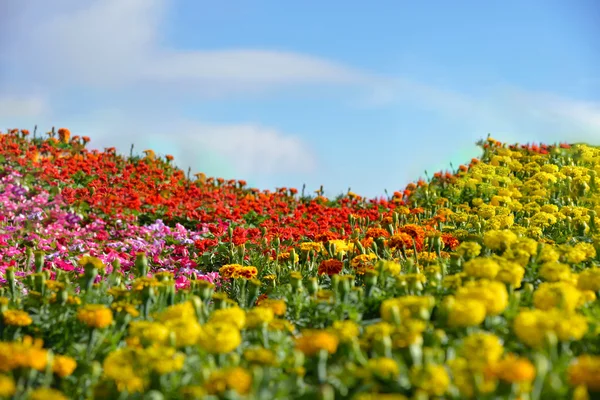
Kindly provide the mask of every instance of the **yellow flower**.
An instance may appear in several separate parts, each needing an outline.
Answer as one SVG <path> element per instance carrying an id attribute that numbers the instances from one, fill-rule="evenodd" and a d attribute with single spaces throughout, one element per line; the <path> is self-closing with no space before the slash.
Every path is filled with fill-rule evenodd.
<path id="1" fill-rule="evenodd" d="M 103 378 L 114 381 L 117 387 L 117 390 L 121 392 L 126 391 L 129 393 L 143 392 L 145 384 L 144 379 L 135 372 L 140 372 L 135 363 L 136 359 L 135 354 L 135 349 L 131 348 L 120 348 L 108 354 L 103 363 Z"/>
<path id="2" fill-rule="evenodd" d="M 16 391 L 16 386 L 14 381 L 12 377 L 4 375 L 0 375 L 0 397 L 3 398 L 8 398 L 12 396 L 13 396 Z"/>
<path id="3" fill-rule="evenodd" d="M 461 353 L 466 360 L 468 360 L 472 367 L 477 368 L 481 368 L 500 359 L 504 351 L 502 343 L 499 337 L 491 333 L 485 332 L 479 332 L 471 334 L 465 338 L 461 349 Z"/>
<path id="4" fill-rule="evenodd" d="M 225 370 L 221 370 L 213 371 L 205 385 L 206 391 L 210 394 L 216 395 L 221 394 L 228 390 L 232 390 L 243 396 L 249 393 L 252 383 L 252 377 L 245 369 L 238 367 Z"/>
<path id="5" fill-rule="evenodd" d="M 87 266 L 85 265 L 91 264 L 92 266 L 100 271 L 104 271 L 105 267 L 105 265 L 102 260 L 96 257 L 93 257 L 89 255 L 85 255 L 79 259 L 78 264 L 83 267 Z"/>
<path id="6" fill-rule="evenodd" d="M 497 315 L 502 313 L 508 305 L 508 293 L 504 284 L 496 281 L 481 280 L 467 282 L 464 286 L 458 289 L 455 296 L 457 300 L 468 299 L 479 300 L 485 305 L 487 315 Z"/>
<path id="7" fill-rule="evenodd" d="M 139 316 L 139 312 L 136 307 L 135 305 L 123 300 L 119 300 L 112 303 L 110 307 L 113 312 L 127 314 L 134 318 L 138 316 Z"/>
<path id="8" fill-rule="evenodd" d="M 571 279 L 572 273 L 569 265 L 557 262 L 549 262 L 542 265 L 539 271 L 539 276 L 545 280 L 549 282 L 567 281 Z"/>
<path id="9" fill-rule="evenodd" d="M 111 309 L 103 305 L 97 304 L 87 304 L 78 310 L 77 317 L 78 320 L 86 324 L 88 327 L 101 329 L 107 327 L 112 324 L 113 320 L 113 315 Z"/>
<path id="10" fill-rule="evenodd" d="M 466 398 L 473 398 L 476 393 L 476 389 L 481 394 L 486 394 L 491 393 L 497 388 L 497 380 L 490 376 L 483 373 L 483 371 L 478 370 L 465 358 L 460 357 L 447 362 L 451 370 L 453 378 L 453 383 L 459 390 L 461 395 Z M 475 378 L 477 375 L 480 379 L 476 381 Z"/>
<path id="11" fill-rule="evenodd" d="M 537 348 L 543 346 L 546 342 L 549 333 L 556 336 L 558 340 L 564 341 L 581 339 L 588 330 L 588 326 L 587 319 L 581 315 L 569 313 L 556 309 L 551 309 L 547 311 L 541 310 L 522 310 L 517 316 L 514 321 L 513 329 L 520 341 L 531 347 Z"/>
<path id="12" fill-rule="evenodd" d="M 539 309 L 546 310 L 553 308 L 559 308 L 569 312 L 575 310 L 580 305 L 581 293 L 577 288 L 569 283 L 563 282 L 546 282 L 541 284 L 535 292 L 534 291 L 533 300 L 534 306 Z"/>
<path id="13" fill-rule="evenodd" d="M 509 230 L 492 230 L 485 233 L 483 239 L 484 243 L 489 249 L 501 251 L 505 250 L 511 246 L 512 244 L 517 242 L 518 238 L 515 233 Z"/>
<path id="14" fill-rule="evenodd" d="M 419 296 L 410 295 L 402 297 L 389 299 L 383 301 L 380 308 L 380 313 L 383 320 L 389 322 L 393 322 L 393 312 L 397 312 L 400 319 L 415 318 L 429 319 L 431 310 L 435 304 L 435 299 L 430 296 Z"/>
<path id="15" fill-rule="evenodd" d="M 410 375 L 411 382 L 418 388 L 426 393 L 430 396 L 443 396 L 446 392 L 450 384 L 450 378 L 445 367 L 441 365 L 428 364 L 422 367 L 414 366 L 411 368 Z"/>
<path id="16" fill-rule="evenodd" d="M 391 261 L 380 261 L 382 270 L 386 272 L 390 275 L 392 276 L 396 276 L 400 274 L 401 270 L 401 266 L 399 263 Z"/>
<path id="17" fill-rule="evenodd" d="M 55 355 L 53 360 L 52 369 L 54 373 L 63 378 L 71 375 L 77 366 L 77 362 L 72 358 L 67 356 L 59 355 Z"/>
<path id="18" fill-rule="evenodd" d="M 385 380 L 392 379 L 398 375 L 400 371 L 397 363 L 394 359 L 390 358 L 383 357 L 381 358 L 373 358 L 368 360 L 367 367 L 370 372 L 377 377 Z"/>
<path id="19" fill-rule="evenodd" d="M 177 319 L 167 320 L 165 324 L 168 329 L 175 335 L 175 347 L 184 347 L 191 346 L 197 343 L 198 340 L 202 333 L 202 328 L 196 319 Z"/>
<path id="20" fill-rule="evenodd" d="M 18 310 L 7 310 L 2 313 L 2 320 L 5 325 L 21 327 L 31 325 L 32 320 L 28 313 L 24 311 Z"/>
<path id="21" fill-rule="evenodd" d="M 482 301 L 468 298 L 464 298 L 462 299 L 455 299 L 451 305 L 448 314 L 448 324 L 452 327 L 459 327 L 476 326 L 482 323 L 486 316 L 486 306 Z"/>
<path id="22" fill-rule="evenodd" d="M 456 253 L 462 257 L 466 259 L 470 259 L 476 257 L 480 254 L 481 250 L 481 246 L 478 242 L 467 241 L 469 242 L 464 242 L 459 245 L 456 249 Z"/>
<path id="23" fill-rule="evenodd" d="M 270 308 L 259 306 L 251 309 L 246 315 L 246 320 L 245 327 L 251 329 L 258 328 L 271 322 L 274 318 L 274 311 Z"/>
<path id="24" fill-rule="evenodd" d="M 246 314 L 244 310 L 236 306 L 227 308 L 215 310 L 211 315 L 208 322 L 218 322 L 227 323 L 236 326 L 238 330 L 243 328 L 246 322 Z"/>
<path id="25" fill-rule="evenodd" d="M 260 304 L 261 307 L 265 307 L 270 308 L 273 312 L 275 316 L 280 316 L 285 315 L 286 309 L 286 304 L 284 300 L 274 299 L 265 299 L 267 300 L 263 300 Z"/>
<path id="26" fill-rule="evenodd" d="M 143 320 L 130 322 L 129 331 L 130 336 L 139 338 L 143 345 L 148 345 L 153 343 L 164 344 L 168 341 L 170 333 L 169 329 L 163 323 Z"/>
<path id="27" fill-rule="evenodd" d="M 228 353 L 236 349 L 241 344 L 242 338 L 239 330 L 237 326 L 227 322 L 210 322 L 202 327 L 202 332 L 199 338 L 199 344 L 204 350 L 210 353 Z"/>
<path id="28" fill-rule="evenodd" d="M 338 321 L 334 321 L 331 330 L 338 338 L 340 342 L 348 342 L 359 336 L 360 328 L 356 322 L 350 320 Z"/>
<path id="29" fill-rule="evenodd" d="M 302 332 L 302 336 L 296 339 L 296 347 L 306 355 L 311 356 L 322 350 L 326 350 L 328 353 L 332 354 L 337 351 L 339 340 L 334 334 L 323 330 L 306 330 Z"/>
<path id="30" fill-rule="evenodd" d="M 29 396 L 28 400 L 68 400 L 68 397 L 58 390 L 50 388 L 38 388 L 33 390 Z"/>
<path id="31" fill-rule="evenodd" d="M 196 312 L 194 307 L 191 301 L 186 301 L 186 302 L 175 304 L 168 307 L 159 314 L 158 319 L 163 322 L 166 322 L 172 320 L 181 320 L 196 319 Z"/>
<path id="32" fill-rule="evenodd" d="M 260 347 L 262 348 L 250 348 L 243 351 L 243 356 L 249 363 L 267 366 L 273 366 L 277 364 L 277 358 L 274 352 L 270 350 Z"/>
<path id="33" fill-rule="evenodd" d="M 478 257 L 465 262 L 463 270 L 467 275 L 478 278 L 494 279 L 500 270 L 500 266 L 491 258 Z"/>
<path id="34" fill-rule="evenodd" d="M 600 268 L 594 267 L 595 268 L 590 268 L 583 271 L 579 274 L 577 282 L 577 287 L 581 290 L 589 290 L 595 292 L 600 291 Z"/>
<path id="35" fill-rule="evenodd" d="M 47 350 L 43 349 L 43 343 L 41 339 L 34 339 L 29 336 L 24 336 L 21 341 L 11 342 L 0 342 L 0 371 L 7 372 L 19 368 L 31 368 L 40 371 L 45 370 L 48 358 Z"/>
<path id="36" fill-rule="evenodd" d="M 494 260 L 496 260 L 500 266 L 499 271 L 495 278 L 495 280 L 502 282 L 506 284 L 511 285 L 515 288 L 520 288 L 525 273 L 525 269 L 520 265 L 514 262 L 509 261 L 503 258 L 499 258 Z"/>

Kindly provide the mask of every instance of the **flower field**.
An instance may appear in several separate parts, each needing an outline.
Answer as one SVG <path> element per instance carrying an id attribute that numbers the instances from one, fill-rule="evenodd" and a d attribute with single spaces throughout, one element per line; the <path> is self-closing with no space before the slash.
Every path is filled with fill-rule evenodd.
<path id="1" fill-rule="evenodd" d="M 159 157 L 151 150 L 122 157 L 112 147 L 101 151 L 85 148 L 90 141 L 63 128 L 39 138 L 24 129 L 0 132 L 0 398 L 13 399 L 486 399 L 600 399 L 600 150 L 586 144 L 508 145 L 489 138 L 480 142 L 481 156 L 453 171 L 437 173 L 385 198 L 369 200 L 350 192 L 332 199 L 287 187 L 271 191 L 248 188 L 246 182 L 208 177 L 176 169 L 172 156 Z"/>

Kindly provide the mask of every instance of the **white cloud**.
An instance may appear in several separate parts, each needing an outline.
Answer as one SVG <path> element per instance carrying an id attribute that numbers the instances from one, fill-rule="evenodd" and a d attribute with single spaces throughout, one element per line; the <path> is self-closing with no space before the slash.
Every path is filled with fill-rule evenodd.
<path id="1" fill-rule="evenodd" d="M 48 111 L 48 105 L 43 97 L 35 96 L 0 96 L 0 118 L 12 118 L 35 117 L 39 116 Z"/>
<path id="2" fill-rule="evenodd" d="M 166 14 L 169 0 L 59 0 L 60 7 L 47 2 L 39 3 L 37 8 L 29 8 L 10 0 L 13 8 L 18 9 L 17 19 L 23 22 L 12 26 L 13 44 L 8 54 L 18 55 L 19 63 L 25 66 L 34 81 L 48 86 L 59 87 L 83 85 L 106 89 L 140 83 L 156 87 L 166 83 L 185 83 L 177 88 L 192 90 L 197 94 L 202 94 L 197 85 L 209 87 L 212 94 L 221 85 L 227 93 L 232 93 L 232 85 L 244 92 L 250 86 L 269 88 L 290 84 L 352 84 L 364 79 L 360 73 L 338 63 L 299 53 L 253 49 L 232 49 L 216 51 L 176 50 L 163 45 L 160 29 Z"/>
<path id="3" fill-rule="evenodd" d="M 254 124 L 214 125 L 191 124 L 188 128 L 184 128 L 185 134 L 179 140 L 195 148 L 207 148 L 219 154 L 233 164 L 236 169 L 244 174 L 253 175 L 275 175 L 281 173 L 310 173 L 315 171 L 317 163 L 313 150 L 297 136 L 289 135 L 274 129 Z"/>

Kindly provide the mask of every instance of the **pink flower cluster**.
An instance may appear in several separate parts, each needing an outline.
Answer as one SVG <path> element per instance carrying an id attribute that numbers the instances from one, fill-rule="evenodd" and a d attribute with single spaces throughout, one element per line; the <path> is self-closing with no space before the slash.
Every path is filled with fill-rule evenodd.
<path id="1" fill-rule="evenodd" d="M 45 255 L 44 269 L 50 270 L 52 277 L 57 270 L 72 271 L 78 274 L 83 272 L 76 262 L 82 256 L 87 254 L 100 258 L 107 266 L 107 273 L 112 272 L 113 261 L 118 260 L 122 273 L 127 273 L 134 264 L 137 253 L 142 251 L 148 256 L 151 273 L 168 271 L 174 274 L 177 288 L 186 288 L 192 275 L 219 285 L 219 276 L 216 272 L 204 274 L 198 270 L 197 257 L 194 242 L 202 239 L 210 232 L 206 226 L 199 231 L 191 231 L 179 224 L 174 228 L 167 227 L 160 219 L 147 226 L 132 225 L 121 220 L 105 221 L 91 215 L 84 220 L 75 210 L 71 208 L 57 195 L 52 199 L 49 193 L 38 188 L 28 188 L 22 184 L 23 178 L 18 172 L 6 169 L 0 175 L 0 283 L 4 282 L 5 271 L 7 267 L 16 267 L 16 276 L 25 276 L 34 270 L 33 260 L 27 258 L 27 247 L 43 251 Z"/>

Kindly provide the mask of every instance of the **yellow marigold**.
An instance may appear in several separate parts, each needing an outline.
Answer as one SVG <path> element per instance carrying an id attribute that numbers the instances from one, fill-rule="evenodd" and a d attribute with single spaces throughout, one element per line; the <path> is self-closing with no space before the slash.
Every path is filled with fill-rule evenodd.
<path id="1" fill-rule="evenodd" d="M 560 257 L 560 253 L 553 247 L 549 245 L 545 244 L 541 248 L 538 258 L 537 257 L 538 262 L 545 263 L 555 263 L 559 261 Z"/>
<path id="2" fill-rule="evenodd" d="M 481 368 L 500 359 L 504 351 L 503 345 L 499 337 L 491 333 L 485 332 L 478 332 L 469 335 L 465 338 L 461 349 L 461 353 L 464 358 L 469 361 L 472 367 L 477 368 Z"/>
<path id="3" fill-rule="evenodd" d="M 248 311 L 246 315 L 246 322 L 245 324 L 246 328 L 251 329 L 262 327 L 270 322 L 274 319 L 274 311 L 270 308 L 259 306 L 261 307 L 255 307 Z"/>
<path id="4" fill-rule="evenodd" d="M 71 375 L 77 366 L 76 360 L 71 357 L 67 356 L 59 355 L 55 355 L 53 359 L 52 368 L 53 372 L 59 376 L 64 378 Z"/>
<path id="5" fill-rule="evenodd" d="M 246 322 L 246 314 L 244 310 L 237 306 L 222 309 L 218 309 L 213 312 L 209 318 L 209 322 L 219 322 L 228 323 L 235 326 L 240 330 L 245 326 Z"/>
<path id="6" fill-rule="evenodd" d="M 343 321 L 334 321 L 331 330 L 338 338 L 340 342 L 348 342 L 359 336 L 360 330 L 359 326 L 356 322 L 349 320 Z"/>
<path id="7" fill-rule="evenodd" d="M 380 261 L 380 267 L 382 271 L 386 272 L 392 276 L 396 276 L 400 274 L 401 270 L 401 266 L 399 263 L 391 261 Z"/>
<path id="8" fill-rule="evenodd" d="M 497 386 L 497 380 L 474 369 L 472 364 L 465 358 L 460 357 L 447 361 L 453 377 L 453 383 L 458 389 L 461 395 L 465 398 L 474 398 L 476 391 L 482 394 L 488 394 L 493 392 Z M 474 377 L 477 373 L 482 378 L 480 382 L 476 383 Z"/>
<path id="9" fill-rule="evenodd" d="M 175 335 L 175 347 L 184 347 L 191 346 L 197 343 L 198 339 L 202 333 L 202 328 L 196 319 L 172 319 L 165 322 L 166 327 Z"/>
<path id="10" fill-rule="evenodd" d="M 448 313 L 448 324 L 452 327 L 459 327 L 476 326 L 482 323 L 486 316 L 486 307 L 483 301 L 467 298 L 455 299 L 450 306 Z"/>
<path id="11" fill-rule="evenodd" d="M 260 347 L 258 348 L 250 348 L 243 351 L 243 356 L 248 362 L 252 364 L 256 364 L 266 366 L 272 366 L 277 365 L 277 358 L 274 352 L 268 349 Z"/>
<path id="12" fill-rule="evenodd" d="M 286 311 L 286 304 L 284 300 L 276 299 L 266 299 L 261 302 L 260 305 L 262 307 L 270 308 L 273 312 L 275 316 L 280 316 L 285 315 Z"/>
<path id="13" fill-rule="evenodd" d="M 557 309 L 551 309 L 547 311 L 537 309 L 535 310 L 524 310 L 520 312 L 514 320 L 513 327 L 515 333 L 520 341 L 531 347 L 537 348 L 543 346 L 546 342 L 548 334 L 554 334 L 560 341 L 577 340 L 581 339 L 588 330 L 588 325 L 587 320 L 584 316 L 572 313 L 567 313 Z"/>
<path id="14" fill-rule="evenodd" d="M 374 375 L 380 379 L 388 380 L 395 378 L 400 372 L 398 364 L 395 360 L 391 358 L 382 357 L 380 358 L 373 358 L 368 360 L 367 369 Z"/>
<path id="15" fill-rule="evenodd" d="M 168 307 L 159 314 L 158 319 L 163 322 L 174 320 L 179 320 L 196 319 L 196 312 L 194 306 L 191 301 L 188 301 L 176 304 L 175 304 Z"/>
<path id="16" fill-rule="evenodd" d="M 123 300 L 119 300 L 121 301 L 116 301 L 112 303 L 110 307 L 113 312 L 118 313 L 127 314 L 134 318 L 138 316 L 139 316 L 139 312 L 134 304 L 131 303 Z"/>
<path id="17" fill-rule="evenodd" d="M 404 321 L 399 325 L 394 327 L 391 335 L 392 345 L 393 349 L 400 348 L 406 348 L 414 344 L 422 343 L 423 339 L 422 334 L 427 327 L 426 323 L 424 321 L 415 319 L 409 319 Z"/>
<path id="18" fill-rule="evenodd" d="M 567 370 L 569 382 L 572 386 L 585 385 L 591 392 L 600 393 L 600 356 L 585 354 L 576 358 L 569 366 Z"/>
<path id="19" fill-rule="evenodd" d="M 479 278 L 494 279 L 498 273 L 500 269 L 499 264 L 490 258 L 478 257 L 468 261 L 464 265 L 463 270 L 468 276 Z"/>
<path id="20" fill-rule="evenodd" d="M 476 257 L 480 254 L 482 248 L 479 243 L 471 241 L 467 241 L 460 244 L 456 249 L 456 253 L 465 259 L 470 259 Z"/>
<path id="21" fill-rule="evenodd" d="M 2 320 L 5 325 L 12 326 L 22 327 L 31 325 L 32 320 L 28 313 L 24 311 L 18 310 L 7 310 L 2 313 Z"/>
<path id="22" fill-rule="evenodd" d="M 509 230 L 490 230 L 485 233 L 483 239 L 485 246 L 492 250 L 503 251 L 510 247 L 514 243 L 516 243 L 518 239 L 517 235 L 513 232 Z"/>
<path id="23" fill-rule="evenodd" d="M 600 268 L 594 267 L 595 268 L 590 268 L 583 271 L 579 274 L 577 282 L 577 287 L 581 290 L 589 290 L 595 292 L 600 291 Z"/>
<path id="24" fill-rule="evenodd" d="M 546 310 L 553 308 L 559 308 L 569 312 L 575 310 L 580 305 L 581 293 L 576 287 L 569 283 L 563 282 L 546 282 L 541 284 L 535 292 L 534 291 L 533 300 L 534 306 L 539 309 Z"/>
<path id="25" fill-rule="evenodd" d="M 506 382 L 513 383 L 520 383 L 531 382 L 535 378 L 536 372 L 534 365 L 527 358 L 519 357 L 514 354 L 508 354 L 501 360 L 491 366 L 489 370 L 493 375 Z"/>
<path id="26" fill-rule="evenodd" d="M 12 377 L 5 375 L 0 375 L 0 397 L 3 398 L 9 398 L 15 394 L 16 390 L 16 386 L 14 381 Z"/>
<path id="27" fill-rule="evenodd" d="M 49 388 L 45 388 L 41 387 L 43 388 L 38 388 L 33 390 L 30 394 L 28 398 L 30 400 L 68 400 L 68 397 L 64 395 L 61 391 L 55 389 Z"/>
<path id="28" fill-rule="evenodd" d="M 542 265 L 539 271 L 539 276 L 543 279 L 549 282 L 567 281 L 571 279 L 572 273 L 569 265 L 557 262 L 549 262 Z"/>
<path id="29" fill-rule="evenodd" d="M 304 252 L 312 251 L 319 252 L 323 249 L 323 247 L 322 243 L 318 242 L 305 242 L 300 244 L 300 250 Z"/>
<path id="30" fill-rule="evenodd" d="M 113 320 L 113 314 L 111 309 L 103 305 L 99 304 L 86 304 L 78 310 L 77 317 L 78 320 L 86 324 L 88 327 L 101 329 L 107 327 L 112 324 Z"/>
<path id="31" fill-rule="evenodd" d="M 515 288 L 520 288 L 525 273 L 525 269 L 520 265 L 502 258 L 495 258 L 495 261 L 497 261 L 500 267 L 499 271 L 494 280 L 513 286 Z"/>
<path id="32" fill-rule="evenodd" d="M 140 320 L 131 322 L 129 326 L 129 334 L 130 336 L 139 338 L 143 345 L 148 345 L 153 343 L 164 344 L 169 340 L 170 330 L 163 324 L 159 322 Z"/>
<path id="33" fill-rule="evenodd" d="M 423 366 L 412 366 L 410 373 L 410 380 L 415 386 L 430 396 L 443 396 L 446 392 L 450 384 L 450 377 L 445 367 L 441 365 L 429 364 Z"/>
<path id="34" fill-rule="evenodd" d="M 296 339 L 296 347 L 306 355 L 311 356 L 322 350 L 326 350 L 328 353 L 332 354 L 337 351 L 339 340 L 334 334 L 323 330 L 305 330 L 300 337 Z"/>
<path id="35" fill-rule="evenodd" d="M 215 395 L 222 394 L 228 390 L 232 390 L 241 395 L 246 395 L 250 390 L 252 383 L 252 377 L 245 369 L 238 367 L 229 369 L 213 371 L 205 385 L 205 388 L 208 393 Z"/>
<path id="36" fill-rule="evenodd" d="M 199 338 L 199 345 L 206 351 L 212 353 L 228 353 L 236 349 L 241 343 L 242 339 L 241 334 L 237 326 L 227 322 L 210 322 L 202 327 L 202 332 Z"/>
<path id="37" fill-rule="evenodd" d="M 133 348 L 120 348 L 108 354 L 103 363 L 103 377 L 112 381 L 116 384 L 118 392 L 122 392 L 126 391 L 129 393 L 143 392 L 145 384 L 144 379 L 136 373 L 138 370 L 135 364 L 135 353 Z"/>
<path id="38" fill-rule="evenodd" d="M 100 271 L 104 271 L 105 267 L 105 265 L 101 259 L 89 255 L 85 255 L 78 260 L 78 264 L 83 267 L 84 267 L 89 264 L 93 265 L 92 266 Z"/>
<path id="39" fill-rule="evenodd" d="M 285 331 L 289 333 L 293 332 L 295 330 L 294 325 L 290 322 L 284 319 L 280 319 L 276 318 L 269 323 L 269 329 L 275 331 Z"/>
<path id="40" fill-rule="evenodd" d="M 504 284 L 500 282 L 496 281 L 481 280 L 467 282 L 464 286 L 458 289 L 455 296 L 457 300 L 468 299 L 479 300 L 486 306 L 486 315 L 499 315 L 505 310 L 508 305 L 508 293 Z"/>
<path id="41" fill-rule="evenodd" d="M 389 322 L 394 322 L 393 313 L 397 312 L 400 319 L 414 318 L 429 319 L 431 310 L 435 304 L 435 299 L 431 296 L 419 296 L 410 295 L 402 297 L 389 299 L 383 301 L 380 308 L 380 313 L 383 320 Z"/>

